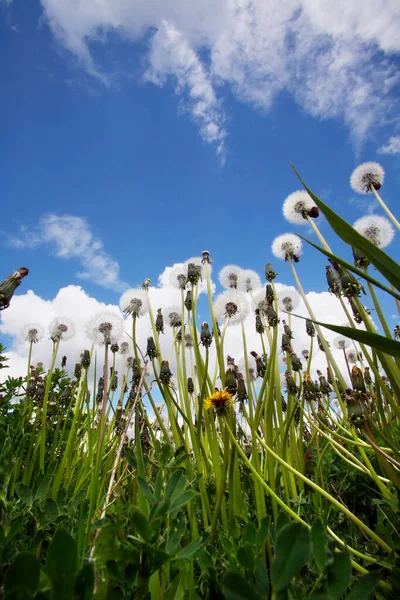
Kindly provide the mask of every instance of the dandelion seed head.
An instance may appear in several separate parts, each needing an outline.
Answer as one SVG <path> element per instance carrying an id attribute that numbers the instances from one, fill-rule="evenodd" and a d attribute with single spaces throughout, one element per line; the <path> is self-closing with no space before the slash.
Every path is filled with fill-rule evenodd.
<path id="1" fill-rule="evenodd" d="M 214 302 L 214 310 L 215 316 L 218 321 L 222 321 L 228 318 L 228 325 L 234 325 L 243 321 L 249 313 L 249 307 L 245 293 L 232 288 L 227 290 L 219 295 Z"/>
<path id="2" fill-rule="evenodd" d="M 386 217 L 377 215 L 367 215 L 360 218 L 354 223 L 353 228 L 359 233 L 368 239 L 373 244 L 380 248 L 384 248 L 390 244 L 394 237 L 395 231 L 390 221 Z"/>
<path id="3" fill-rule="evenodd" d="M 188 258 L 190 259 L 186 260 L 184 264 L 186 273 L 187 274 L 189 264 L 193 264 L 195 265 L 197 270 L 200 277 L 200 279 L 204 279 L 206 274 L 205 265 L 203 261 L 203 257 L 201 256 L 195 256 L 197 257 Z M 210 274 L 212 270 L 212 268 L 210 263 L 209 268 Z"/>
<path id="4" fill-rule="evenodd" d="M 256 309 L 265 314 L 269 305 L 267 299 L 266 301 L 265 293 L 266 293 L 264 288 L 261 288 L 263 289 L 257 291 L 253 296 L 254 302 L 256 306 Z"/>
<path id="5" fill-rule="evenodd" d="M 343 350 L 347 348 L 351 345 L 351 341 L 347 338 L 341 335 L 335 337 L 333 341 L 334 345 L 337 349 L 339 349 Z"/>
<path id="6" fill-rule="evenodd" d="M 183 263 L 176 263 L 171 269 L 169 276 L 169 281 L 172 287 L 176 289 L 185 289 L 187 282 L 187 265 Z"/>
<path id="7" fill-rule="evenodd" d="M 382 185 L 384 180 L 384 169 L 378 162 L 367 162 L 358 166 L 353 172 L 350 179 L 350 183 L 351 187 L 354 191 L 362 194 L 366 194 L 372 191 L 372 186 L 379 190 Z"/>
<path id="8" fill-rule="evenodd" d="M 72 338 L 75 332 L 75 327 L 73 322 L 69 318 L 63 317 L 57 317 L 50 323 L 49 328 L 50 338 L 54 341 L 62 340 L 66 341 Z"/>
<path id="9" fill-rule="evenodd" d="M 273 255 L 279 258 L 285 260 L 294 256 L 300 256 L 302 251 L 302 244 L 301 240 L 296 234 L 287 233 L 276 237 L 273 242 L 271 247 Z"/>
<path id="10" fill-rule="evenodd" d="M 346 354 L 348 362 L 351 364 L 357 363 L 356 362 L 358 358 L 355 350 L 348 350 Z"/>
<path id="11" fill-rule="evenodd" d="M 140 289 L 129 289 L 121 296 L 120 301 L 120 308 L 125 314 L 138 317 L 142 316 L 148 312 L 148 302 L 146 293 Z"/>
<path id="12" fill-rule="evenodd" d="M 300 191 L 296 191 L 290 194 L 285 200 L 283 204 L 283 213 L 284 217 L 289 223 L 297 225 L 300 224 L 307 224 L 307 214 L 312 210 L 318 210 L 314 202 L 310 196 L 306 191 L 302 190 Z"/>
<path id="13" fill-rule="evenodd" d="M 294 287 L 289 286 L 277 291 L 277 295 L 278 305 L 279 309 L 283 311 L 292 312 L 296 308 L 297 308 L 300 302 L 300 297 L 298 293 Z"/>
<path id="14" fill-rule="evenodd" d="M 30 343 L 37 343 L 43 338 L 45 331 L 41 324 L 35 323 L 29 323 L 24 326 L 22 330 L 22 335 L 24 339 Z"/>
<path id="15" fill-rule="evenodd" d="M 130 348 L 130 346 L 128 342 L 122 342 L 120 345 L 120 354 L 125 355 L 129 352 Z"/>
<path id="16" fill-rule="evenodd" d="M 243 269 L 239 282 L 238 289 L 243 291 L 248 292 L 255 290 L 257 290 L 262 287 L 261 279 L 257 272 L 253 270 L 249 269 Z"/>
<path id="17" fill-rule="evenodd" d="M 164 310 L 164 313 L 167 317 L 169 326 L 174 327 L 180 327 L 182 324 L 182 315 L 181 317 L 182 312 L 180 307 L 176 305 L 174 305 Z"/>
<path id="18" fill-rule="evenodd" d="M 123 332 L 124 326 L 124 322 L 121 316 L 111 311 L 107 311 L 92 317 L 86 326 L 86 336 L 94 343 L 99 345 L 107 343 L 110 344 L 118 342 Z"/>
<path id="19" fill-rule="evenodd" d="M 240 267 L 236 265 L 227 265 L 220 270 L 218 277 L 221 284 L 226 290 L 231 288 L 238 289 L 241 284 L 243 272 L 244 270 Z"/>

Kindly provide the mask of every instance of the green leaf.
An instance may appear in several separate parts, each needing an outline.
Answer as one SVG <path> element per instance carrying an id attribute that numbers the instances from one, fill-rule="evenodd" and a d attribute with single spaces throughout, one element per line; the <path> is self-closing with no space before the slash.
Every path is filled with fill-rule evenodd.
<path id="1" fill-rule="evenodd" d="M 255 581 L 257 590 L 263 597 L 268 598 L 269 596 L 269 581 L 268 572 L 263 561 L 259 555 L 256 560 L 255 575 Z"/>
<path id="2" fill-rule="evenodd" d="M 179 573 L 173 580 L 165 591 L 165 595 L 164 600 L 185 600 L 185 578 L 183 574 Z"/>
<path id="3" fill-rule="evenodd" d="M 365 255 L 368 259 L 389 282 L 398 290 L 400 290 L 400 265 L 384 252 L 359 233 L 316 196 L 305 183 L 292 164 L 292 166 L 295 172 L 309 194 L 322 212 L 337 235 L 350 246 L 355 247 Z"/>
<path id="4" fill-rule="evenodd" d="M 136 533 L 140 535 L 145 541 L 148 541 L 148 524 L 146 516 L 143 513 L 138 507 L 133 507 L 131 514 Z"/>
<path id="5" fill-rule="evenodd" d="M 248 543 L 246 543 L 238 547 L 236 554 L 236 557 L 239 564 L 244 568 L 251 572 L 253 571 L 254 565 L 254 551 L 253 546 Z"/>
<path id="6" fill-rule="evenodd" d="M 5 537 L 5 532 L 4 528 L 0 523 L 0 548 L 4 545 Z"/>
<path id="7" fill-rule="evenodd" d="M 354 273 L 360 277 L 368 281 L 377 287 L 388 293 L 394 297 L 400 300 L 400 294 L 388 287 L 383 284 L 378 280 L 374 278 L 368 273 L 358 268 L 352 264 L 332 253 L 327 251 L 325 248 L 321 247 L 304 237 L 299 234 L 295 234 L 323 254 L 328 257 L 334 259 L 335 262 L 341 265 Z"/>
<path id="8" fill-rule="evenodd" d="M 51 482 L 51 478 L 47 477 L 40 483 L 40 484 L 35 494 L 35 500 L 39 502 L 42 502 L 46 497 L 50 488 Z"/>
<path id="9" fill-rule="evenodd" d="M 32 597 L 39 587 L 41 565 L 39 559 L 33 553 L 25 552 L 20 552 L 15 558 L 9 567 L 5 575 L 4 586 L 7 598 L 11 591 L 15 598 L 27 598 Z"/>
<path id="10" fill-rule="evenodd" d="M 316 321 L 312 322 L 330 330 L 371 347 L 382 353 L 386 354 L 395 358 L 400 358 L 400 344 L 398 341 L 390 339 L 384 336 L 379 335 L 375 333 L 344 326 L 332 325 Z M 293 316 L 303 319 L 307 318 L 292 313 Z"/>
<path id="11" fill-rule="evenodd" d="M 165 491 L 165 497 L 170 498 L 174 495 L 179 495 L 183 490 L 186 484 L 187 480 L 184 474 L 184 470 L 177 470 L 172 474 L 167 483 Z"/>
<path id="12" fill-rule="evenodd" d="M 272 584 L 276 593 L 285 590 L 290 584 L 292 577 L 298 574 L 303 566 L 308 563 L 310 556 L 310 551 L 311 547 L 310 540 L 310 535 L 308 529 L 299 523 L 293 523 L 282 528 L 278 533 L 276 541 L 276 549 L 275 558 L 272 564 L 271 573 Z"/>
<path id="13" fill-rule="evenodd" d="M 74 600 L 91 600 L 93 596 L 94 586 L 95 580 L 93 563 L 87 562 L 82 568 L 78 574 L 75 582 L 74 591 Z"/>
<path id="14" fill-rule="evenodd" d="M 257 532 L 255 525 L 251 522 L 250 522 L 245 525 L 245 526 L 243 531 L 241 543 L 244 544 L 249 544 L 252 546 L 254 546 L 256 542 Z"/>
<path id="15" fill-rule="evenodd" d="M 206 538 L 201 537 L 194 540 L 187 545 L 178 552 L 175 556 L 175 560 L 182 560 L 190 558 L 196 554 L 206 543 Z"/>
<path id="16" fill-rule="evenodd" d="M 256 545 L 257 551 L 261 551 L 262 547 L 265 543 L 267 539 L 269 531 L 270 523 L 270 518 L 271 517 L 267 516 L 263 518 L 257 531 L 256 540 Z"/>
<path id="17" fill-rule="evenodd" d="M 328 579 L 327 586 L 329 595 L 331 596 L 333 600 L 340 600 L 345 592 L 348 586 L 351 574 L 351 563 L 348 554 L 344 552 L 334 554 L 334 563 L 327 568 Z"/>
<path id="18" fill-rule="evenodd" d="M 56 521 L 56 520 L 58 516 L 58 510 L 57 503 L 51 498 L 47 498 L 47 499 L 44 505 L 44 512 L 45 516 L 48 521 L 52 522 Z"/>
<path id="19" fill-rule="evenodd" d="M 136 470 L 137 468 L 137 462 L 135 454 L 132 449 L 126 446 L 124 449 L 125 456 L 130 466 Z"/>
<path id="20" fill-rule="evenodd" d="M 22 483 L 17 483 L 15 487 L 16 492 L 21 501 L 29 506 L 31 506 L 33 501 L 33 495 L 31 489 L 26 485 Z"/>
<path id="21" fill-rule="evenodd" d="M 182 537 L 185 531 L 186 525 L 186 520 L 183 514 L 180 519 L 173 521 L 169 531 L 169 536 L 167 540 L 165 549 L 168 554 L 174 554 L 178 548 Z"/>
<path id="22" fill-rule="evenodd" d="M 285 512 L 283 512 L 283 511 L 279 513 L 276 524 L 276 532 L 279 533 L 282 528 L 290 524 L 290 520 L 288 516 Z"/>
<path id="23" fill-rule="evenodd" d="M 138 477 L 138 481 L 140 489 L 142 490 L 143 494 L 149 502 L 152 507 L 157 501 L 155 497 L 151 491 L 150 488 L 147 483 L 142 477 Z"/>
<path id="24" fill-rule="evenodd" d="M 368 600 L 373 597 L 375 589 L 381 577 L 382 573 L 379 569 L 378 571 L 372 571 L 362 576 L 352 588 L 348 596 L 347 595 L 347 600 Z"/>
<path id="25" fill-rule="evenodd" d="M 178 496 L 174 496 L 168 509 L 167 514 L 173 512 L 190 502 L 194 498 L 200 494 L 190 489 Z"/>
<path id="26" fill-rule="evenodd" d="M 74 582 L 78 566 L 78 560 L 76 544 L 71 536 L 66 530 L 59 528 L 56 531 L 50 543 L 46 557 L 46 566 L 48 575 L 52 585 L 52 593 L 51 598 L 54 600 L 70 600 L 72 596 Z"/>
<path id="27" fill-rule="evenodd" d="M 314 558 L 318 568 L 322 573 L 325 568 L 326 563 L 330 553 L 327 543 L 327 539 L 324 526 L 321 520 L 318 519 L 313 525 L 310 532 L 311 536 L 312 548 Z"/>
<path id="28" fill-rule="evenodd" d="M 222 589 L 227 599 L 228 600 L 261 600 L 262 598 L 246 580 L 243 576 L 236 572 L 229 572 L 222 578 Z"/>

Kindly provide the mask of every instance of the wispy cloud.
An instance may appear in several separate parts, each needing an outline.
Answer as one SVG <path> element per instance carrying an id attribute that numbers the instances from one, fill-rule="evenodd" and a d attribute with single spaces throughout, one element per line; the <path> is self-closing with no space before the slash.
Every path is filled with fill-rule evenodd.
<path id="1" fill-rule="evenodd" d="M 94 236 L 88 223 L 84 218 L 70 215 L 59 216 L 54 214 L 49 214 L 41 218 L 38 225 L 33 229 L 28 229 L 25 225 L 21 229 L 21 235 L 17 237 L 8 237 L 9 243 L 16 248 L 36 248 L 47 243 L 53 247 L 55 256 L 64 260 L 75 259 L 80 263 L 82 270 L 77 273 L 78 278 L 90 281 L 107 288 L 111 288 L 118 291 L 126 288 L 127 284 L 119 279 L 119 264 L 104 249 L 103 242 Z"/>
<path id="2" fill-rule="evenodd" d="M 392 136 L 385 145 L 381 146 L 377 151 L 378 153 L 383 154 L 395 155 L 400 154 L 400 136 Z"/>
<path id="3" fill-rule="evenodd" d="M 400 75 L 393 57 L 400 52 L 400 8 L 397 0 L 293 0 L 289 1 L 275 0 L 192 0 L 150 0 L 129 3 L 124 0 L 80 0 L 41 0 L 50 27 L 61 42 L 79 57 L 89 72 L 96 72 L 97 66 L 91 52 L 91 42 L 101 39 L 106 44 L 108 33 L 118 34 L 134 43 L 146 36 L 151 36 L 147 79 L 161 86 L 173 76 L 177 83 L 177 91 L 184 100 L 186 108 L 198 125 L 203 139 L 215 145 L 219 154 L 223 152 L 226 127 L 220 102 L 215 91 L 217 81 L 221 95 L 224 88 L 232 91 L 238 99 L 262 110 L 269 110 L 282 92 L 290 93 L 301 107 L 316 118 L 339 118 L 346 124 L 356 145 L 364 141 L 371 130 L 398 119 L 393 89 L 399 82 Z"/>

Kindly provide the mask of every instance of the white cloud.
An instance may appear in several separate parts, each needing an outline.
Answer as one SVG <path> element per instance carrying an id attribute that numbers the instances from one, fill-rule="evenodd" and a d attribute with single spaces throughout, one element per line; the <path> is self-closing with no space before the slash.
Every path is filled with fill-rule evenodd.
<path id="1" fill-rule="evenodd" d="M 127 284 L 119 280 L 119 264 L 104 249 L 102 241 L 94 237 L 87 221 L 83 218 L 70 215 L 59 216 L 51 213 L 41 218 L 37 227 L 29 231 L 25 226 L 21 228 L 21 237 L 9 237 L 9 241 L 15 248 L 35 248 L 44 244 L 51 244 L 55 251 L 55 255 L 64 260 L 75 259 L 80 263 L 83 270 L 77 273 L 78 278 L 91 281 L 107 288 L 111 288 L 117 291 L 127 288 Z"/>
<path id="2" fill-rule="evenodd" d="M 393 136 L 391 137 L 390 137 L 387 143 L 378 149 L 378 153 L 383 154 L 395 155 L 400 154 L 400 136 Z"/>
<path id="3" fill-rule="evenodd" d="M 356 143 L 361 143 L 372 128 L 384 124 L 389 118 L 396 118 L 396 106 L 390 92 L 399 80 L 399 72 L 390 55 L 400 52 L 400 6 L 397 0 L 336 0 L 268 0 L 185 0 L 140 0 L 133 2 L 122 0 L 70 0 L 41 0 L 45 15 L 53 32 L 62 43 L 80 58 L 89 72 L 101 73 L 101 65 L 97 65 L 91 42 L 107 43 L 107 34 L 117 33 L 125 40 L 134 43 L 151 33 L 148 78 L 161 86 L 171 75 L 176 79 L 178 92 L 184 92 L 188 110 L 199 126 L 203 139 L 214 144 L 220 152 L 226 132 L 223 112 L 215 91 L 217 85 L 229 87 L 239 99 L 263 110 L 268 110 L 280 92 L 290 92 L 301 107 L 317 118 L 341 118 L 347 124 Z"/>

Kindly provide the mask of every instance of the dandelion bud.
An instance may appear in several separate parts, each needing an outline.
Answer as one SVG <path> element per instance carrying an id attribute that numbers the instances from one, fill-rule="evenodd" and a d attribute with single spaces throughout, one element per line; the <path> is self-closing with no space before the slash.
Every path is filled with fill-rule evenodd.
<path id="1" fill-rule="evenodd" d="M 193 394 L 194 392 L 194 385 L 193 380 L 190 376 L 187 380 L 187 389 L 189 394 Z"/>
<path id="2" fill-rule="evenodd" d="M 341 285 L 343 294 L 348 298 L 359 297 L 362 290 L 365 295 L 365 291 L 363 285 L 359 283 L 351 272 L 347 270 L 342 270 L 340 278 Z"/>
<path id="3" fill-rule="evenodd" d="M 394 328 L 394 338 L 398 340 L 400 340 L 400 326 L 398 325 L 397 324 Z"/>
<path id="4" fill-rule="evenodd" d="M 64 368 L 66 366 L 67 360 L 67 356 L 64 355 L 61 360 L 61 368 Z"/>
<path id="5" fill-rule="evenodd" d="M 255 319 L 255 328 L 257 333 L 262 334 L 264 333 L 265 329 L 265 328 L 262 322 L 259 312 L 260 312 L 259 309 L 256 309 L 255 314 L 256 314 Z"/>
<path id="6" fill-rule="evenodd" d="M 236 394 L 237 386 L 237 380 L 236 376 L 235 369 L 231 367 L 230 367 L 226 370 L 225 377 L 225 386 L 227 391 L 232 395 Z"/>
<path id="7" fill-rule="evenodd" d="M 258 355 L 255 351 L 253 351 L 249 353 L 254 357 L 256 362 L 257 376 L 260 377 L 264 377 L 264 376 L 266 372 L 266 364 L 263 359 L 263 358 Z"/>
<path id="8" fill-rule="evenodd" d="M 304 374 L 303 383 L 303 395 L 306 401 L 313 401 L 317 399 L 319 390 L 318 385 L 317 387 L 308 372 Z"/>
<path id="9" fill-rule="evenodd" d="M 370 372 L 369 367 L 365 367 L 364 370 L 364 380 L 367 385 L 372 385 L 372 380 Z"/>
<path id="10" fill-rule="evenodd" d="M 5 279 L 0 285 L 0 310 L 8 308 L 10 304 L 11 299 L 16 289 L 21 283 L 23 278 L 28 275 L 29 269 L 22 267 L 16 271 Z"/>
<path id="11" fill-rule="evenodd" d="M 314 337 L 316 332 L 315 329 L 313 322 L 309 319 L 307 319 L 306 322 L 306 332 L 310 337 Z"/>
<path id="12" fill-rule="evenodd" d="M 117 353 L 119 351 L 119 347 L 117 343 L 113 343 L 112 345 L 111 343 L 110 349 L 113 354 Z"/>
<path id="13" fill-rule="evenodd" d="M 295 353 L 293 353 L 290 355 L 291 361 L 291 363 L 293 371 L 297 372 L 301 370 L 303 368 L 302 364 L 300 360 Z"/>
<path id="14" fill-rule="evenodd" d="M 370 263 L 368 259 L 366 258 L 362 252 L 361 252 L 356 248 L 352 247 L 352 251 L 354 260 L 354 265 L 359 268 L 364 268 L 368 267 Z"/>
<path id="15" fill-rule="evenodd" d="M 276 277 L 277 275 L 274 271 L 271 263 L 266 263 L 265 268 L 265 275 L 266 279 L 268 282 L 272 282 Z"/>
<path id="16" fill-rule="evenodd" d="M 36 387 L 36 378 L 31 376 L 29 379 L 27 386 L 27 394 L 29 395 L 33 393 L 35 391 Z"/>
<path id="17" fill-rule="evenodd" d="M 141 369 L 139 364 L 137 360 L 135 359 L 132 366 L 132 383 L 135 387 L 139 384 L 141 377 Z"/>
<path id="18" fill-rule="evenodd" d="M 322 352 L 325 352 L 325 349 L 321 339 L 318 334 L 317 336 L 317 340 L 319 348 Z M 328 347 L 330 346 L 329 341 L 328 343 L 325 339 L 325 343 Z"/>
<path id="19" fill-rule="evenodd" d="M 186 297 L 184 303 L 187 310 L 190 311 L 192 310 L 192 294 L 191 290 L 188 290 L 186 294 Z"/>
<path id="20" fill-rule="evenodd" d="M 142 285 L 142 289 L 147 290 L 149 289 L 147 288 L 149 288 L 151 284 L 151 280 L 148 278 L 147 278 L 143 281 Z"/>
<path id="21" fill-rule="evenodd" d="M 160 307 L 158 310 L 157 308 L 157 315 L 156 319 L 155 326 L 157 333 L 164 333 L 164 323 L 163 319 L 162 310 Z"/>
<path id="22" fill-rule="evenodd" d="M 272 303 L 275 299 L 275 295 L 271 284 L 269 282 L 266 286 L 266 294 L 265 296 L 268 303 Z"/>
<path id="23" fill-rule="evenodd" d="M 208 263 L 209 265 L 211 262 L 210 255 L 209 251 L 205 250 L 203 250 L 202 253 L 202 264 Z"/>
<path id="24" fill-rule="evenodd" d="M 203 322 L 201 326 L 200 340 L 203 346 L 207 348 L 211 347 L 212 341 L 212 336 L 209 330 L 209 326 L 207 322 Z"/>
<path id="25" fill-rule="evenodd" d="M 318 369 L 317 373 L 319 377 L 319 384 L 320 390 L 322 394 L 329 394 L 332 390 L 332 389 L 330 385 L 326 379 Z"/>
<path id="26" fill-rule="evenodd" d="M 292 375 L 289 371 L 286 371 L 285 374 L 286 384 L 287 390 L 290 394 L 294 395 L 298 393 L 298 388 Z"/>
<path id="27" fill-rule="evenodd" d="M 290 339 L 294 339 L 291 329 L 287 324 L 285 320 L 283 320 L 282 323 L 284 327 L 284 332 L 289 338 Z"/>
<path id="28" fill-rule="evenodd" d="M 172 373 L 170 370 L 169 363 L 167 360 L 163 360 L 161 365 L 160 376 L 160 380 L 163 384 L 168 385 L 170 384 L 172 377 Z"/>
<path id="29" fill-rule="evenodd" d="M 349 298 L 349 303 L 352 310 L 353 316 L 353 317 L 356 323 L 361 324 L 363 320 L 361 314 L 358 309 L 352 298 Z"/>
<path id="30" fill-rule="evenodd" d="M 279 322 L 279 319 L 275 311 L 272 307 L 273 306 L 269 306 L 267 309 L 267 313 L 266 315 L 269 326 L 272 327 L 276 326 Z"/>
<path id="31" fill-rule="evenodd" d="M 82 373 L 82 365 L 81 363 L 77 363 L 75 364 L 74 375 L 77 380 L 81 379 L 80 378 Z"/>
<path id="32" fill-rule="evenodd" d="M 354 391 L 360 392 L 364 393 L 366 390 L 364 381 L 361 369 L 355 366 L 354 365 L 351 371 L 351 380 L 353 387 Z"/>
<path id="33" fill-rule="evenodd" d="M 201 278 L 201 266 L 199 266 L 193 263 L 189 263 L 188 266 L 187 276 L 187 280 L 190 282 L 192 286 L 195 286 Z"/>
<path id="34" fill-rule="evenodd" d="M 328 265 L 326 268 L 326 277 L 328 285 L 328 291 L 338 297 L 340 297 L 342 289 L 341 280 L 338 272 Z"/>
<path id="35" fill-rule="evenodd" d="M 248 397 L 246 386 L 243 377 L 242 373 L 238 373 L 237 380 L 237 398 L 240 402 L 244 402 Z"/>
<path id="36" fill-rule="evenodd" d="M 282 336 L 282 345 L 281 343 L 282 351 L 285 352 L 289 352 L 292 350 L 291 346 L 291 342 L 290 337 L 286 334 L 284 333 Z"/>
<path id="37" fill-rule="evenodd" d="M 302 351 L 302 355 L 306 361 L 307 360 L 309 359 L 309 350 L 307 349 L 303 349 Z"/>
<path id="38" fill-rule="evenodd" d="M 115 391 L 118 387 L 118 373 L 116 370 L 111 377 L 110 386 L 111 391 Z"/>
<path id="39" fill-rule="evenodd" d="M 81 355 L 81 364 L 84 369 L 88 369 L 90 366 L 91 359 L 89 350 L 84 350 L 84 351 Z"/>
<path id="40" fill-rule="evenodd" d="M 147 338 L 147 351 L 146 353 L 148 357 L 152 360 L 158 357 L 158 352 L 155 345 L 154 338 L 150 336 L 150 337 Z"/>

